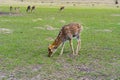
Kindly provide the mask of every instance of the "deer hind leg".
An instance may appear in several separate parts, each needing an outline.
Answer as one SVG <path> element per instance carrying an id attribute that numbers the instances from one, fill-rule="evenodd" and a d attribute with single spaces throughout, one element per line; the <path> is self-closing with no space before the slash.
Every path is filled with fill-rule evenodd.
<path id="1" fill-rule="evenodd" d="M 72 54 L 75 55 L 73 45 L 72 39 L 70 39 L 69 42 L 70 42 L 70 46 L 72 51 Z"/>
<path id="2" fill-rule="evenodd" d="M 81 39 L 79 38 L 77 38 L 77 46 L 76 51 L 76 55 L 78 55 L 78 53 L 81 47 Z"/>
<path id="3" fill-rule="evenodd" d="M 62 46 L 62 47 L 60 55 L 64 54 L 63 53 L 64 47 L 65 45 L 63 41 Z"/>

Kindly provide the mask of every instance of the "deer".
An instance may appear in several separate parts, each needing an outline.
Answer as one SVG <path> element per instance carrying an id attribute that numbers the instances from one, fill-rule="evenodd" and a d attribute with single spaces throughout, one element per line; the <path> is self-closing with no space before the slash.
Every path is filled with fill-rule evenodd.
<path id="1" fill-rule="evenodd" d="M 12 6 L 9 7 L 10 11 L 10 13 L 13 9 L 13 7 Z"/>
<path id="2" fill-rule="evenodd" d="M 16 13 L 20 12 L 20 7 L 15 7 L 14 9 Z"/>
<path id="3" fill-rule="evenodd" d="M 31 8 L 30 4 L 29 6 L 27 6 L 26 12 L 29 12 Z"/>
<path id="4" fill-rule="evenodd" d="M 32 6 L 31 11 L 31 12 L 35 10 L 35 6 Z"/>
<path id="5" fill-rule="evenodd" d="M 78 55 L 78 53 L 81 47 L 81 43 L 80 34 L 82 30 L 82 25 L 81 25 L 78 23 L 69 23 L 71 24 L 64 25 L 61 29 L 58 35 L 54 41 L 53 43 L 48 46 L 48 57 L 50 57 L 54 54 L 52 53 L 55 53 L 57 49 L 61 44 L 62 48 L 60 54 L 61 56 L 63 53 L 66 40 L 67 42 L 68 40 L 72 51 L 73 56 L 74 55 Z M 77 45 L 76 52 L 74 51 L 73 42 L 72 42 L 74 37 L 75 38 L 77 39 Z"/>
<path id="6" fill-rule="evenodd" d="M 115 4 L 118 9 L 119 5 L 117 4 L 119 4 L 118 0 L 116 0 L 115 3 Z"/>
<path id="7" fill-rule="evenodd" d="M 61 6 L 59 10 L 60 11 L 64 10 L 65 7 L 63 6 Z"/>

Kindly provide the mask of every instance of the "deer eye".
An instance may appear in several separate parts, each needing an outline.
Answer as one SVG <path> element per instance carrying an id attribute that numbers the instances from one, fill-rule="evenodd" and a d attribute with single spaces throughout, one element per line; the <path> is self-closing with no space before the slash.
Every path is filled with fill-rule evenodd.
<path id="1" fill-rule="evenodd" d="M 54 49 L 57 49 L 57 47 L 54 47 Z"/>

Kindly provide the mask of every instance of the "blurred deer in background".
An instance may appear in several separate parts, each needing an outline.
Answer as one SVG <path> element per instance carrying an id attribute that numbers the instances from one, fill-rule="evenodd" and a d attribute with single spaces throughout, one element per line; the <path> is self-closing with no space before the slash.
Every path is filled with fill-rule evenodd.
<path id="1" fill-rule="evenodd" d="M 30 12 L 31 8 L 30 4 L 29 6 L 27 6 L 26 12 Z"/>
<path id="2" fill-rule="evenodd" d="M 15 7 L 11 6 L 9 8 L 11 13 L 12 12 L 16 12 L 16 13 L 20 12 L 20 7 Z"/>
<path id="3" fill-rule="evenodd" d="M 20 7 L 16 7 L 14 8 L 16 13 L 20 12 Z"/>
<path id="4" fill-rule="evenodd" d="M 115 0 L 115 4 L 118 9 L 119 5 L 118 0 Z"/>
<path id="5" fill-rule="evenodd" d="M 65 7 L 63 6 L 61 6 L 59 10 L 60 11 L 64 10 Z"/>
<path id="6" fill-rule="evenodd" d="M 13 9 L 13 7 L 12 6 L 9 7 L 10 11 L 11 13 Z"/>
<path id="7" fill-rule="evenodd" d="M 48 47 L 48 56 L 50 57 L 54 54 L 52 53 L 56 53 L 55 52 L 60 45 L 62 44 L 62 48 L 60 54 L 61 56 L 63 54 L 64 46 L 64 44 L 68 39 L 70 43 L 70 45 L 72 52 L 73 55 L 77 55 L 81 46 L 81 43 L 80 34 L 82 30 L 82 26 L 80 24 L 76 23 L 70 23 L 70 24 L 63 26 L 58 35 L 54 42 L 50 45 Z M 77 40 L 77 48 L 75 53 L 74 51 L 73 44 L 72 40 L 74 36 Z"/>
<path id="8" fill-rule="evenodd" d="M 35 10 L 35 6 L 32 6 L 31 11 L 31 12 Z"/>

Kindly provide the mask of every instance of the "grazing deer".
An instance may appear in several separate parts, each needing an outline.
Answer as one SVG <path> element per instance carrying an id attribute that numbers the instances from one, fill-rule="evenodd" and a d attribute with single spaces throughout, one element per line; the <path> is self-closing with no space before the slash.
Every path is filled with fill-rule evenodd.
<path id="1" fill-rule="evenodd" d="M 115 3 L 115 4 L 117 8 L 119 7 L 118 3 L 119 5 L 118 0 L 116 0 Z"/>
<path id="2" fill-rule="evenodd" d="M 31 8 L 30 4 L 29 6 L 27 6 L 26 12 L 29 12 Z"/>
<path id="3" fill-rule="evenodd" d="M 10 13 L 13 9 L 13 7 L 12 6 L 9 7 L 10 11 Z"/>
<path id="4" fill-rule="evenodd" d="M 61 6 L 59 10 L 60 11 L 64 10 L 65 7 L 63 6 Z"/>
<path id="5" fill-rule="evenodd" d="M 116 6 L 118 4 L 118 0 L 116 0 L 115 2 Z"/>
<path id="6" fill-rule="evenodd" d="M 31 13 L 34 9 L 35 11 L 35 6 L 32 6 L 31 11 Z"/>
<path id="7" fill-rule="evenodd" d="M 71 49 L 72 50 L 72 54 L 75 55 L 75 54 L 72 41 L 73 37 L 76 37 L 78 43 L 77 44 L 76 55 L 77 55 L 81 46 L 80 47 L 81 43 L 80 37 L 80 33 L 82 30 L 82 26 L 80 24 L 76 23 L 70 23 L 70 24 L 63 26 L 58 35 L 54 42 L 52 44 L 48 46 L 48 55 L 49 57 L 52 56 L 53 52 L 54 54 L 55 52 L 60 45 L 62 44 L 62 47 L 60 55 L 64 54 L 63 53 L 64 45 L 65 41 L 69 40 Z"/>
<path id="8" fill-rule="evenodd" d="M 16 7 L 14 8 L 16 13 L 20 12 L 20 7 Z"/>

